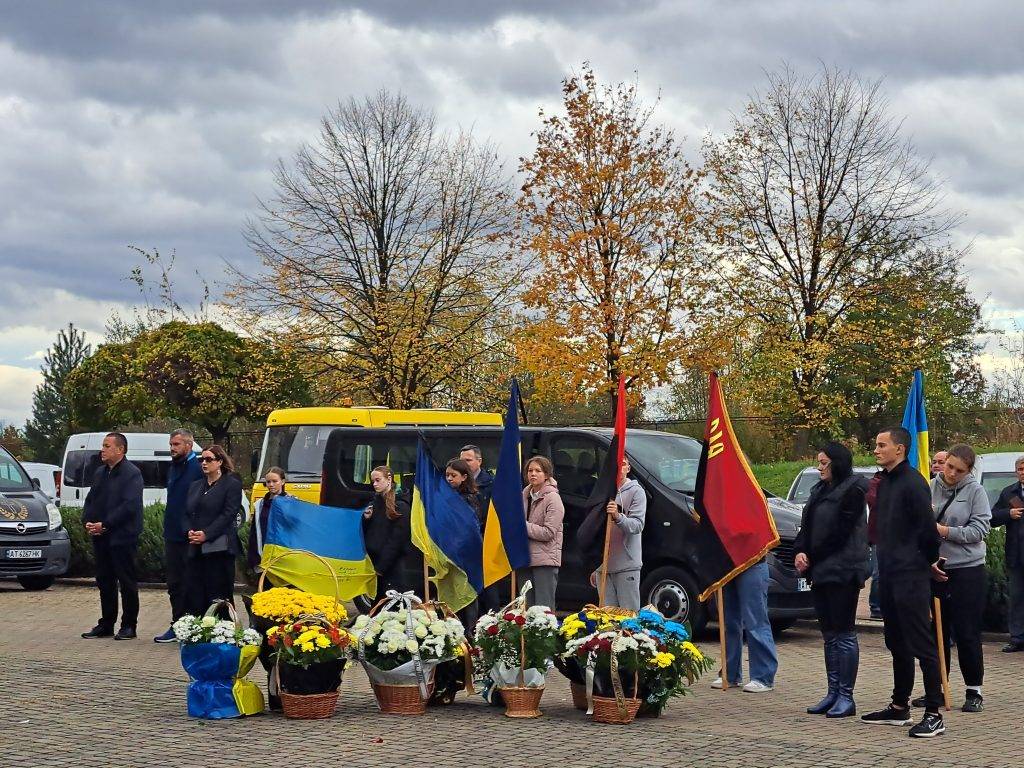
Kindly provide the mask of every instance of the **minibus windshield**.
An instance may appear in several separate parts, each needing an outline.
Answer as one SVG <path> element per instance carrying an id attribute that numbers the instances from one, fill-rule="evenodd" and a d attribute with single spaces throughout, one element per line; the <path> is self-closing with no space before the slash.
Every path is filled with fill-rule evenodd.
<path id="1" fill-rule="evenodd" d="M 693 494 L 695 488 L 697 473 L 701 452 L 701 444 L 692 438 L 667 434 L 641 434 L 627 432 L 626 452 L 669 488 L 680 492 Z"/>
<path id="2" fill-rule="evenodd" d="M 289 425 L 268 428 L 265 440 L 259 478 L 271 467 L 276 466 L 284 470 L 290 480 L 321 478 L 324 454 L 329 435 L 337 427 L 328 425 Z"/>

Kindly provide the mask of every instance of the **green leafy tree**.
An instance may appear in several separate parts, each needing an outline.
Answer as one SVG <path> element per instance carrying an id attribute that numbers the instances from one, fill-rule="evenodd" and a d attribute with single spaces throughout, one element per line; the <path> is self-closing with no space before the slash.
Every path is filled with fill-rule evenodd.
<path id="1" fill-rule="evenodd" d="M 273 408 L 310 405 L 311 386 L 300 360 L 289 352 L 243 337 L 212 322 L 190 323 L 174 321 L 141 333 L 125 343 L 104 345 L 68 378 L 67 389 L 78 422 L 98 429 L 155 418 L 175 418 L 209 431 L 214 442 L 228 444 L 231 423 L 237 418 L 264 419 Z"/>
<path id="2" fill-rule="evenodd" d="M 24 438 L 34 457 L 42 462 L 59 463 L 68 437 L 72 432 L 72 418 L 70 405 L 64 391 L 64 384 L 69 374 L 83 363 L 91 355 L 91 346 L 85 343 L 85 334 L 71 324 L 60 331 L 55 342 L 46 353 L 42 368 L 43 380 L 33 394 L 32 416 L 25 425 Z"/>

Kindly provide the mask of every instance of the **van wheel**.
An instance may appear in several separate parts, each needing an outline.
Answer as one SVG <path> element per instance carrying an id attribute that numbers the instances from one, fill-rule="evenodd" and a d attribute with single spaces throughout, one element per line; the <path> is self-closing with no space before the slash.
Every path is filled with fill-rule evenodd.
<path id="1" fill-rule="evenodd" d="M 656 607 L 667 619 L 681 623 L 689 622 L 692 636 L 698 636 L 703 630 L 707 621 L 705 606 L 697 600 L 698 593 L 691 577 L 681 568 L 673 566 L 664 566 L 656 569 L 649 574 L 641 586 L 642 602 Z"/>
<path id="2" fill-rule="evenodd" d="M 25 590 L 30 591 L 38 591 L 45 590 L 53 584 L 55 579 L 51 576 L 40 576 L 22 576 L 18 577 L 18 581 Z"/>

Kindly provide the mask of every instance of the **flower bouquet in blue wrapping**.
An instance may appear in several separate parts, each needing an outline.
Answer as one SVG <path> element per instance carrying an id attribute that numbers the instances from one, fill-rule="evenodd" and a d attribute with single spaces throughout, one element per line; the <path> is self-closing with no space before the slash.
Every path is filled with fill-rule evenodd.
<path id="1" fill-rule="evenodd" d="M 261 713 L 264 708 L 263 694 L 257 686 L 245 677 L 258 658 L 262 638 L 256 630 L 242 628 L 232 606 L 226 601 L 218 601 L 201 617 L 187 615 L 175 622 L 173 629 L 181 645 L 181 663 L 191 680 L 188 688 L 187 701 L 189 716 L 207 719 L 226 719 Z M 213 614 L 222 606 L 226 606 L 233 620 L 220 620 Z"/>

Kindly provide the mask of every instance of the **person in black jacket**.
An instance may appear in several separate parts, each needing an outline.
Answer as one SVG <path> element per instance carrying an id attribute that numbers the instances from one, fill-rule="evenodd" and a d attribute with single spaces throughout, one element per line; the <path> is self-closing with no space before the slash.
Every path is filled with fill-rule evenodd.
<path id="1" fill-rule="evenodd" d="M 135 639 L 139 607 L 135 560 L 136 550 L 143 523 L 143 480 L 140 470 L 126 458 L 127 440 L 123 433 L 113 432 L 104 436 L 100 453 L 102 463 L 93 476 L 90 490 L 85 500 L 82 517 L 85 528 L 92 540 L 95 559 L 96 579 L 101 601 L 101 618 L 94 628 L 82 634 L 82 638 L 114 637 L 118 640 Z M 114 627 L 118 613 L 118 589 L 121 594 L 121 626 L 115 636 Z"/>
<path id="2" fill-rule="evenodd" d="M 478 490 L 472 475 L 472 470 L 465 460 L 458 458 L 453 458 L 447 462 L 445 469 L 445 477 L 450 486 L 459 494 L 476 515 L 480 531 L 483 532 L 485 513 L 481 508 Z M 467 636 L 472 636 L 479 614 L 479 598 L 459 611 L 458 616 L 466 630 Z"/>
<path id="3" fill-rule="evenodd" d="M 393 474 L 388 466 L 378 466 L 371 471 L 371 482 L 375 491 L 373 500 L 364 513 L 363 528 L 366 549 L 378 576 L 377 599 L 383 598 L 389 588 L 401 592 L 415 589 L 416 585 L 409 585 L 404 576 L 404 562 L 406 555 L 412 550 L 410 523 L 410 505 L 404 497 L 396 493 Z"/>
<path id="4" fill-rule="evenodd" d="M 1024 455 L 1015 460 L 1015 470 L 1018 480 L 1001 491 L 998 499 L 992 510 L 992 526 L 1006 526 L 1005 547 L 1005 560 L 1009 591 L 1008 620 L 1010 635 L 1010 642 L 1002 648 L 1003 652 L 1010 653 L 1024 651 L 1024 518 Z"/>
<path id="5" fill-rule="evenodd" d="M 912 437 L 904 427 L 892 427 L 877 434 L 874 455 L 883 472 L 870 525 L 877 547 L 885 643 L 892 656 L 894 684 L 891 704 L 887 708 L 863 716 L 862 721 L 873 724 L 907 725 L 911 723 L 909 703 L 915 677 L 914 660 L 918 659 L 924 680 L 926 708 L 924 718 L 910 729 L 909 736 L 926 738 L 944 733 L 945 727 L 939 709 L 943 700 L 937 648 L 931 622 L 931 579 L 944 580 L 945 575 L 938 566 L 940 540 L 936 527 L 928 481 L 906 460 Z"/>
<path id="6" fill-rule="evenodd" d="M 845 446 L 831 441 L 818 453 L 818 465 L 821 481 L 813 487 L 803 511 L 800 530 L 795 542 L 795 566 L 811 583 L 815 608 L 823 639 L 828 688 L 826 696 L 817 704 L 806 709 L 809 714 L 824 714 L 831 718 L 852 716 L 856 711 L 853 694 L 859 663 L 859 648 L 855 626 L 859 594 L 869 573 L 869 554 L 867 542 L 865 507 L 866 478 L 853 475 L 853 456 Z"/>
<path id="7" fill-rule="evenodd" d="M 238 551 L 236 523 L 242 500 L 242 482 L 234 472 L 231 459 L 222 447 L 215 444 L 203 450 L 199 460 L 205 477 L 190 485 L 187 502 L 187 534 L 190 545 L 186 567 L 186 590 L 188 610 L 192 615 L 202 615 L 216 599 L 233 600 L 235 557 Z"/>

